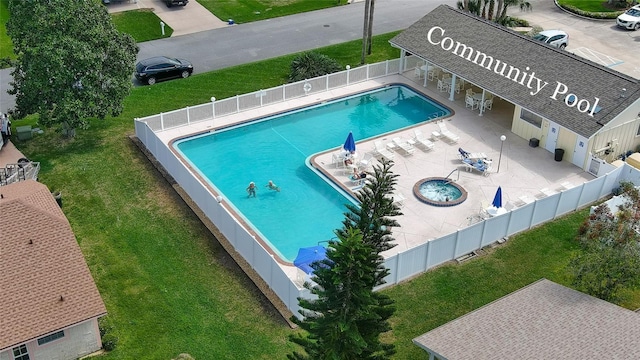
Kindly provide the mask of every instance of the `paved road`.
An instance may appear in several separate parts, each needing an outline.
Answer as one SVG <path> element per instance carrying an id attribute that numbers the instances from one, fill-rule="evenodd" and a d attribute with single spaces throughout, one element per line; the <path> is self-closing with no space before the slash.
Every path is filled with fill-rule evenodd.
<path id="1" fill-rule="evenodd" d="M 196 72 L 204 72 L 256 61 L 362 38 L 364 2 L 357 2 L 345 6 L 233 26 L 142 43 L 138 55 L 140 59 L 160 54 L 183 57 L 192 61 Z M 441 3 L 434 0 L 377 0 L 375 9 L 374 34 L 380 34 L 405 29 Z"/>
<path id="2" fill-rule="evenodd" d="M 161 54 L 186 58 L 193 61 L 196 73 L 209 71 L 344 42 L 362 38 L 364 1 L 345 6 L 245 24 L 237 25 L 147 42 L 140 44 L 139 59 Z M 580 47 L 590 48 L 625 61 L 612 68 L 640 79 L 640 60 L 637 55 L 640 41 L 640 31 L 632 32 L 617 29 L 614 22 L 581 19 L 565 13 L 555 7 L 552 0 L 530 0 L 533 6 L 533 12 L 522 13 L 517 10 L 512 11 L 513 16 L 524 18 L 547 29 L 564 29 L 570 34 L 569 52 Z M 379 34 L 404 29 L 442 3 L 435 0 L 376 0 L 374 33 Z M 14 98 L 6 94 L 10 77 L 9 70 L 0 70 L 0 112 L 14 106 Z M 455 1 L 446 1 L 448 5 L 455 6 Z"/>

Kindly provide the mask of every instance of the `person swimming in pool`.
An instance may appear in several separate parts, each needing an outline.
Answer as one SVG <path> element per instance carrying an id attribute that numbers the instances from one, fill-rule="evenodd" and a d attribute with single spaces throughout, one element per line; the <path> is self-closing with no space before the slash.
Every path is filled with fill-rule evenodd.
<path id="1" fill-rule="evenodd" d="M 266 186 L 269 190 L 273 190 L 279 192 L 280 192 L 280 187 L 275 184 L 274 184 L 272 180 L 269 180 L 267 185 Z"/>
<path id="2" fill-rule="evenodd" d="M 246 188 L 247 194 L 248 192 L 248 197 L 256 197 L 256 187 L 254 182 L 250 182 L 249 186 Z"/>

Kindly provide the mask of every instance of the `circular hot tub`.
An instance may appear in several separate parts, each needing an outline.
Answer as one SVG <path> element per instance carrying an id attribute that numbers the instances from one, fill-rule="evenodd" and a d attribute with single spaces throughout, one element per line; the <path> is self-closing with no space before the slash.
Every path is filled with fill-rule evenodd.
<path id="1" fill-rule="evenodd" d="M 468 194 L 466 190 L 456 183 L 449 179 L 438 177 L 432 177 L 420 180 L 414 185 L 413 190 L 415 196 L 421 201 L 430 205 L 442 207 L 459 205 L 466 200 Z"/>

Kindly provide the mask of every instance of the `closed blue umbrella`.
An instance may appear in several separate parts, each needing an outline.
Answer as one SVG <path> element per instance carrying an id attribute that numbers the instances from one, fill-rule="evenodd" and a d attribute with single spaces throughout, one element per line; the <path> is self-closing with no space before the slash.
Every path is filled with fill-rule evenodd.
<path id="1" fill-rule="evenodd" d="M 313 269 L 311 266 L 314 262 L 321 261 L 326 259 L 326 253 L 327 249 L 322 246 L 318 245 L 316 246 L 308 247 L 299 249 L 297 256 L 293 263 L 297 267 L 304 271 L 305 273 L 309 275 L 313 273 Z"/>
<path id="2" fill-rule="evenodd" d="M 492 205 L 496 208 L 501 208 L 502 206 L 502 194 L 501 187 L 499 186 L 493 200 Z"/>
<path id="3" fill-rule="evenodd" d="M 349 152 L 355 152 L 356 148 L 355 141 L 352 132 L 350 132 L 343 146 L 344 150 L 348 151 Z"/>

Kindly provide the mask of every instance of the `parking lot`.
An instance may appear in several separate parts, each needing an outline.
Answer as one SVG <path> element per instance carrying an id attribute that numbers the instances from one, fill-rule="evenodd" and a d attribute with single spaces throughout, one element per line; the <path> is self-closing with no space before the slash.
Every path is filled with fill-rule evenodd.
<path id="1" fill-rule="evenodd" d="M 529 12 L 522 12 L 513 9 L 510 15 L 528 20 L 531 25 L 538 25 L 545 29 L 557 29 L 566 31 L 569 35 L 569 45 L 566 50 L 580 56 L 588 58 L 593 61 L 601 63 L 627 75 L 640 79 L 640 31 L 629 31 L 616 26 L 615 20 L 597 20 L 581 18 L 572 14 L 568 14 L 556 6 L 554 2 L 549 0 L 529 0 L 534 10 Z"/>

